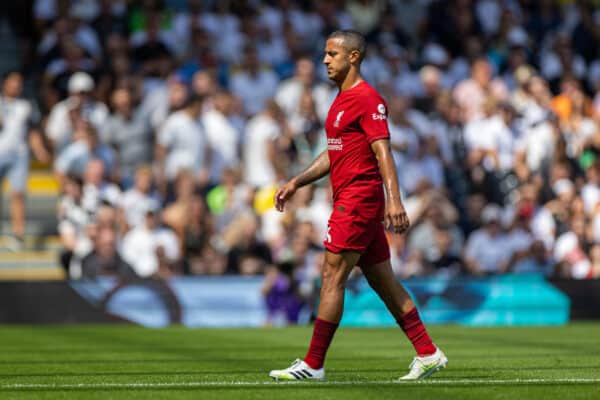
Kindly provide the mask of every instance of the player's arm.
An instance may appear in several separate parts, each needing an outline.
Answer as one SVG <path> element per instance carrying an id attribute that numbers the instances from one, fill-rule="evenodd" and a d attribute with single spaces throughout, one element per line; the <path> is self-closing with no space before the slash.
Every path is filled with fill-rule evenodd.
<path id="1" fill-rule="evenodd" d="M 330 162 L 327 150 L 324 150 L 306 169 L 291 179 L 284 185 L 278 189 L 275 195 L 275 204 L 278 211 L 283 211 L 285 202 L 290 199 L 298 189 L 320 179 L 328 174 L 330 170 Z"/>
<path id="2" fill-rule="evenodd" d="M 407 214 L 402 203 L 395 166 L 391 152 L 389 139 L 380 139 L 371 143 L 371 148 L 377 158 L 380 172 L 383 179 L 386 192 L 386 198 L 385 223 L 386 229 L 390 229 L 395 233 L 403 233 L 409 228 L 410 224 Z"/>

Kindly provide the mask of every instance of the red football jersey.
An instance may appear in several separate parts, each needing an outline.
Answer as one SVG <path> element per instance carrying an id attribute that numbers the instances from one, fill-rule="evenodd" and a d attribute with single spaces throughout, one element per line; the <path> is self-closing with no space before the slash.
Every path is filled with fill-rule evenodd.
<path id="1" fill-rule="evenodd" d="M 384 100 L 373 87 L 364 81 L 351 88 L 340 92 L 331 106 L 325 123 L 330 163 L 330 176 L 333 193 L 334 203 L 359 217 L 372 218 L 382 218 L 384 209 L 384 198 L 381 175 L 375 155 L 371 149 L 370 144 L 378 139 L 389 139 L 389 131 L 387 123 L 387 106 Z"/>

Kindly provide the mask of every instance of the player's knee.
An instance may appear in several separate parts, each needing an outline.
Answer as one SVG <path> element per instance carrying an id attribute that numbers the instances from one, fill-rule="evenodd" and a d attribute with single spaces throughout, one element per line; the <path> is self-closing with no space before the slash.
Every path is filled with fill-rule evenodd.
<path id="1" fill-rule="evenodd" d="M 342 272 L 340 268 L 336 268 L 336 266 L 331 264 L 326 263 L 323 268 L 322 275 L 322 287 L 324 291 L 331 291 L 344 290 L 346 281 L 345 276 Z"/>
<path id="2" fill-rule="evenodd" d="M 11 194 L 11 200 L 16 201 L 24 201 L 25 197 L 24 192 L 22 191 L 13 191 Z"/>

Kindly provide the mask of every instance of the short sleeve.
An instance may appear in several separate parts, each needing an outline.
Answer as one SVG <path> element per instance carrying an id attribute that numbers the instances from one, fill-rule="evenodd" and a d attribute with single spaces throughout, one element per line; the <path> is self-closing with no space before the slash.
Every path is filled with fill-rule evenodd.
<path id="1" fill-rule="evenodd" d="M 363 98 L 360 107 L 364 109 L 359 123 L 366 136 L 368 143 L 372 143 L 377 140 L 390 138 L 389 128 L 387 123 L 388 113 L 387 106 L 384 100 L 379 96 L 368 94 Z"/>

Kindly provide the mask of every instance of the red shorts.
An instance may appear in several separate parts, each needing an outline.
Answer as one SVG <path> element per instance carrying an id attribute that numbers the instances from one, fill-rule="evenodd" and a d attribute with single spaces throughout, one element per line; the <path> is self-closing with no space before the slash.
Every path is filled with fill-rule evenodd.
<path id="1" fill-rule="evenodd" d="M 357 217 L 356 213 L 341 211 L 339 207 L 334 206 L 334 210 L 328 222 L 328 230 L 327 235 L 324 241 L 324 245 L 327 250 L 334 253 L 339 253 L 343 251 L 353 251 L 361 253 L 361 256 L 356 265 L 363 266 L 374 265 L 390 259 L 390 255 L 389 246 L 385 232 L 383 222 L 378 219 L 365 220 Z"/>

